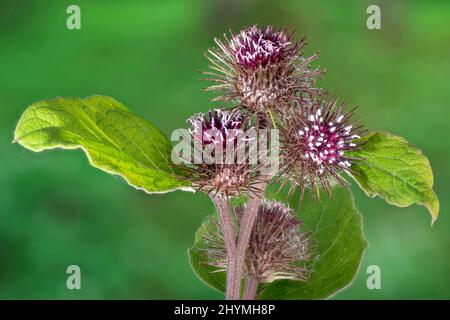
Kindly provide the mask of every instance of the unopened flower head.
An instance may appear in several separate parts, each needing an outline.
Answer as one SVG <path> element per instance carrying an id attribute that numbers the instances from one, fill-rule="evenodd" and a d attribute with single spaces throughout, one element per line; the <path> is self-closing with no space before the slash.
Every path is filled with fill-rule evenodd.
<path id="1" fill-rule="evenodd" d="M 304 38 L 297 43 L 292 38 L 292 32 L 276 31 L 270 26 L 261 29 L 255 26 L 241 30 L 239 34 L 231 34 L 230 38 L 224 35 L 224 40 L 215 39 L 218 48 L 209 50 L 207 56 L 210 62 L 210 71 L 204 73 L 212 77 L 206 79 L 216 83 L 207 88 L 208 91 L 220 91 L 221 95 L 213 99 L 226 102 L 231 101 L 238 102 L 239 107 L 245 109 L 251 113 L 266 114 L 269 110 L 280 114 L 297 102 L 301 102 L 308 95 L 319 91 L 314 87 L 315 79 L 322 72 L 317 69 L 312 70 L 309 65 L 319 54 L 304 58 L 302 50 L 306 43 Z"/>
<path id="2" fill-rule="evenodd" d="M 301 185 L 303 195 L 304 187 L 309 185 L 312 190 L 316 190 L 315 186 L 318 182 L 328 191 L 330 191 L 330 177 L 334 177 L 338 181 L 345 184 L 345 180 L 339 175 L 343 171 L 350 172 L 352 163 L 355 159 L 347 153 L 361 146 L 356 142 L 361 132 L 362 125 L 351 125 L 350 120 L 353 110 L 349 112 L 344 112 L 345 103 L 338 104 L 338 98 L 333 98 L 329 100 L 322 96 L 311 101 L 305 108 L 289 119 L 281 134 L 283 159 L 286 174 L 297 184 Z"/>
<path id="3" fill-rule="evenodd" d="M 199 113 L 188 119 L 190 126 L 189 131 L 197 148 L 209 148 L 210 161 L 202 161 L 188 168 L 191 174 L 189 178 L 194 188 L 205 192 L 209 194 L 220 194 L 226 196 L 237 196 L 244 192 L 253 191 L 253 185 L 257 183 L 258 172 L 257 167 L 245 162 L 238 162 L 238 154 L 243 152 L 246 145 L 242 143 L 246 140 L 244 133 L 244 125 L 243 118 L 238 111 L 232 111 L 214 110 L 207 113 L 208 114 Z"/>
<path id="4" fill-rule="evenodd" d="M 257 218 L 250 237 L 249 246 L 246 255 L 246 271 L 249 276 L 254 278 L 260 283 L 268 283 L 281 279 L 287 279 L 301 281 L 307 281 L 311 272 L 310 266 L 315 256 L 315 246 L 308 233 L 303 231 L 301 222 L 291 209 L 278 202 L 264 201 L 260 205 Z M 226 250 L 224 246 L 222 234 L 218 222 L 213 220 L 215 226 L 211 227 L 203 239 L 207 245 L 204 251 L 208 258 L 207 263 L 225 272 L 227 268 Z M 244 207 L 240 206 L 235 209 L 238 224 L 244 213 Z"/>

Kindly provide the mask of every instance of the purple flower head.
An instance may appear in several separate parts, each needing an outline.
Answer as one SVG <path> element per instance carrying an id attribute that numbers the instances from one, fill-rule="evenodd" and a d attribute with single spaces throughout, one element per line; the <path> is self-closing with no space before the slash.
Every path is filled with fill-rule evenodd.
<path id="1" fill-rule="evenodd" d="M 269 63 L 276 63 L 285 59 L 286 47 L 290 45 L 290 42 L 287 36 L 282 32 L 274 32 L 273 28 L 269 26 L 264 30 L 260 29 L 255 26 L 243 30 L 237 35 L 232 38 L 230 46 L 234 51 L 237 62 L 242 65 L 249 68 L 256 68 L 260 66 L 265 66 Z"/>
<path id="2" fill-rule="evenodd" d="M 263 28 L 253 27 L 242 29 L 238 34 L 231 33 L 231 37 L 224 36 L 224 40 L 215 39 L 218 48 L 210 49 L 206 56 L 210 63 L 210 71 L 203 73 L 208 76 L 207 80 L 215 83 L 204 90 L 209 91 L 219 91 L 220 95 L 212 99 L 212 101 L 234 102 L 239 108 L 251 114 L 258 114 L 264 119 L 272 110 L 281 117 L 296 104 L 301 104 L 309 95 L 318 93 L 320 90 L 314 87 L 316 79 L 323 72 L 318 69 L 312 69 L 309 64 L 318 57 L 318 53 L 305 58 L 302 51 L 306 43 L 304 38 L 297 42 L 291 40 L 293 32 L 276 31 L 270 26 Z"/>
<path id="3" fill-rule="evenodd" d="M 333 165 L 339 166 L 345 169 L 350 168 L 351 164 L 345 157 L 344 151 L 353 149 L 357 146 L 352 140 L 360 137 L 356 134 L 352 133 L 353 125 L 345 125 L 345 115 L 333 113 L 325 115 L 328 118 L 323 118 L 322 109 L 319 108 L 308 115 L 305 126 L 300 128 L 297 134 L 299 135 L 304 153 L 303 157 L 306 160 L 310 159 L 319 169 L 319 175 L 324 172 L 326 166 Z"/>
<path id="4" fill-rule="evenodd" d="M 242 133 L 243 127 L 243 116 L 238 112 L 233 112 L 218 110 L 208 111 L 208 114 L 200 113 L 188 119 L 188 123 L 192 126 L 189 130 L 194 138 L 201 142 L 202 145 L 217 144 L 222 143 L 225 148 L 227 143 L 234 143 L 239 133 Z"/>
<path id="5" fill-rule="evenodd" d="M 351 171 L 351 166 L 354 159 L 347 153 L 359 147 L 357 142 L 362 126 L 350 124 L 350 118 L 353 112 L 344 112 L 344 104 L 337 105 L 338 98 L 334 98 L 328 101 L 322 96 L 312 101 L 294 116 L 288 120 L 288 124 L 282 131 L 283 155 L 283 161 L 286 168 L 286 174 L 304 189 L 305 184 L 309 184 L 312 190 L 318 181 L 326 190 L 330 190 L 329 178 L 333 177 L 341 183 L 346 183 L 340 175 L 340 171 Z"/>
<path id="6" fill-rule="evenodd" d="M 239 111 L 214 110 L 207 113 L 200 113 L 193 116 L 186 121 L 190 124 L 189 132 L 194 141 L 193 153 L 201 156 L 200 162 L 196 162 L 188 167 L 190 174 L 189 178 L 193 187 L 209 194 L 219 194 L 231 197 L 237 196 L 248 191 L 253 191 L 254 187 L 258 180 L 259 175 L 258 166 L 250 164 L 248 161 L 239 161 L 239 157 L 248 153 L 249 146 L 247 144 L 248 139 L 245 134 L 244 118 Z"/>

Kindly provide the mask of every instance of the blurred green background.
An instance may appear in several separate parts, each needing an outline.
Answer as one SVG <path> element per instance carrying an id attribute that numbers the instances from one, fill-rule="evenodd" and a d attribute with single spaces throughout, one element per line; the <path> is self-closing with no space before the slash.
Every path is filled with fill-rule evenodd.
<path id="1" fill-rule="evenodd" d="M 357 114 L 370 129 L 382 129 L 402 136 L 421 148 L 431 161 L 435 174 L 435 189 L 441 201 L 441 215 L 434 227 L 430 228 L 430 219 L 424 207 L 399 208 L 390 206 L 380 199 L 369 199 L 355 188 L 357 204 L 364 217 L 364 228 L 370 244 L 357 278 L 352 286 L 334 297 L 338 299 L 415 299 L 450 299 L 450 222 L 448 213 L 450 180 L 449 162 L 450 156 L 449 121 L 450 95 L 450 1 L 322 1 L 281 0 L 276 1 L 238 0 L 82 1 L 26 1 L 0 0 L 0 298 L 71 298 L 220 299 L 222 295 L 200 282 L 190 270 L 186 251 L 193 241 L 193 233 L 213 207 L 205 195 L 180 192 L 150 196 L 129 187 L 120 179 L 90 167 L 82 151 L 53 151 L 35 154 L 11 143 L 15 124 L 26 107 L 37 100 L 62 96 L 110 95 L 155 124 L 168 134 L 175 128 L 184 127 L 186 118 L 195 112 L 208 110 L 208 95 L 200 91 L 206 84 L 199 81 L 197 70 L 207 68 L 203 52 L 213 44 L 213 37 L 256 23 L 296 28 L 298 38 L 307 33 L 309 41 L 307 54 L 320 49 L 319 65 L 329 72 L 319 84 L 348 99 L 350 104 L 360 106 Z M 72 264 L 80 265 L 82 273 L 82 290 L 66 290 L 66 267 Z M 366 8 L 370 3 L 381 6 L 382 30 L 366 29 Z M 82 29 L 70 31 L 66 27 L 66 7 L 74 3 L 80 5 Z M 368 290 L 366 268 L 371 264 L 380 265 L 382 274 L 381 290 Z"/>

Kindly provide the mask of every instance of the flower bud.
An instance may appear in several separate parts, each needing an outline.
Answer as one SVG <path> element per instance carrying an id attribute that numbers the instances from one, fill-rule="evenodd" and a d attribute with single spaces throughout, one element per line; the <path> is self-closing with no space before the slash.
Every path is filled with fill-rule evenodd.
<path id="1" fill-rule="evenodd" d="M 249 246 L 246 253 L 245 264 L 247 276 L 254 278 L 260 283 L 269 283 L 281 279 L 287 279 L 301 281 L 307 281 L 311 273 L 310 265 L 315 255 L 315 246 L 308 233 L 303 231 L 301 222 L 291 209 L 278 202 L 263 201 L 260 206 L 256 220 L 250 237 Z M 226 251 L 224 246 L 223 237 L 218 222 L 213 220 L 214 228 L 209 228 L 207 233 L 203 237 L 207 247 L 202 251 L 208 258 L 208 264 L 217 267 L 219 271 L 227 271 Z M 238 225 L 245 211 L 243 205 L 235 209 Z"/>

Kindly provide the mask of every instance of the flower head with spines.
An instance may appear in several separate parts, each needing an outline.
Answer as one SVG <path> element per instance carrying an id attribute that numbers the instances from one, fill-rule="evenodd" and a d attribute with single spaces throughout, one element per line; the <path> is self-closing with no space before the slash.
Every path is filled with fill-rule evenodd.
<path id="1" fill-rule="evenodd" d="M 251 114 L 259 114 L 264 116 L 271 111 L 281 115 L 294 106 L 301 102 L 309 95 L 318 93 L 319 89 L 314 87 L 315 79 L 323 72 L 318 69 L 311 69 L 310 63 L 317 58 L 318 54 L 305 58 L 302 51 L 306 43 L 305 39 L 296 42 L 291 39 L 294 32 L 276 31 L 270 26 L 263 28 L 253 27 L 242 29 L 238 34 L 231 34 L 231 38 L 224 36 L 225 40 L 215 39 L 218 48 L 209 50 L 206 56 L 210 62 L 210 71 L 203 73 L 211 77 L 205 79 L 216 83 L 204 89 L 208 91 L 218 91 L 222 94 L 211 100 L 225 102 L 234 101 L 240 109 L 244 109 Z"/>
<path id="2" fill-rule="evenodd" d="M 327 99 L 326 96 L 319 96 L 311 100 L 304 108 L 288 119 L 286 127 L 281 130 L 284 172 L 295 184 L 300 185 L 303 193 L 305 186 L 309 186 L 314 193 L 319 182 L 326 191 L 330 191 L 330 177 L 334 178 L 345 185 L 345 181 L 339 174 L 343 171 L 350 172 L 352 163 L 355 159 L 347 153 L 361 146 L 357 142 L 361 132 L 362 125 L 351 125 L 350 120 L 354 109 L 349 112 L 344 112 L 345 103 L 338 103 L 338 98 Z"/>
<path id="3" fill-rule="evenodd" d="M 188 167 L 190 181 L 195 189 L 200 190 L 208 194 L 214 195 L 219 194 L 228 197 L 232 197 L 237 196 L 248 191 L 252 192 L 256 190 L 254 185 L 257 184 L 259 175 L 258 166 L 247 163 L 242 163 L 238 161 L 238 152 L 245 152 L 246 144 L 239 144 L 247 141 L 244 131 L 246 127 L 244 120 L 240 112 L 236 110 L 232 111 L 222 110 L 210 110 L 206 113 L 199 113 L 186 120 L 190 125 L 189 132 L 194 141 L 194 155 L 197 151 L 203 157 L 199 163 L 195 163 Z M 205 148 L 211 148 L 207 158 L 204 153 Z M 200 151 L 195 149 L 200 147 Z"/>

